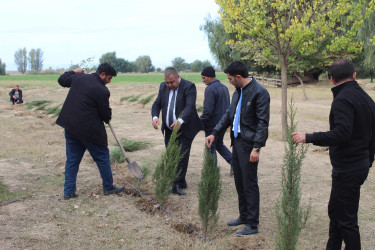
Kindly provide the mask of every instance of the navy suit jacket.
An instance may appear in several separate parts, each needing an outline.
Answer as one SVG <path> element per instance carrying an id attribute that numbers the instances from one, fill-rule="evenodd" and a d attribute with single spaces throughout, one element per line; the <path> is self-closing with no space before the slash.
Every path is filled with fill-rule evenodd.
<path id="1" fill-rule="evenodd" d="M 180 118 L 184 121 L 181 127 L 180 132 L 184 134 L 188 138 L 193 139 L 196 135 L 201 129 L 201 123 L 197 113 L 196 106 L 196 98 L 197 94 L 195 84 L 189 81 L 185 80 L 181 78 L 176 99 L 175 113 L 177 118 Z M 167 111 L 168 111 L 169 92 L 170 90 L 164 81 L 160 85 L 158 96 L 153 104 L 151 113 L 152 117 L 159 117 L 160 111 L 162 111 L 162 123 L 161 130 L 164 135 L 164 129 L 168 129 L 165 124 Z"/>

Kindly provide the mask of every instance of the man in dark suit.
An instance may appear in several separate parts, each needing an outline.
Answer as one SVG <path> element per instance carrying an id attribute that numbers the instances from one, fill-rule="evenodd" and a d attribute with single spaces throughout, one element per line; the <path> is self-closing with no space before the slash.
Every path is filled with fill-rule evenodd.
<path id="1" fill-rule="evenodd" d="M 78 68 L 73 71 L 66 72 L 59 77 L 58 81 L 61 86 L 70 88 L 68 94 L 56 123 L 65 129 L 66 147 L 66 155 L 64 193 L 64 199 L 76 198 L 76 179 L 80 163 L 84 153 L 87 149 L 97 165 L 101 176 L 104 195 L 116 194 L 123 191 L 124 187 L 117 187 L 113 185 L 113 180 L 110 161 L 106 131 L 103 122 L 108 123 L 111 118 L 111 110 L 109 103 L 110 92 L 105 85 L 111 82 L 112 77 L 117 75 L 115 69 L 107 63 L 102 63 L 94 74 L 84 74 L 82 68 Z"/>
<path id="2" fill-rule="evenodd" d="M 196 98 L 197 94 L 195 84 L 181 78 L 176 70 L 172 67 L 167 67 L 164 72 L 164 77 L 165 81 L 160 84 L 158 96 L 152 106 L 152 110 L 151 114 L 153 119 L 152 124 L 156 130 L 160 126 L 159 115 L 160 111 L 162 111 L 162 121 L 161 130 L 164 136 L 165 147 L 167 147 L 172 131 L 175 126 L 179 126 L 179 131 L 180 133 L 177 139 L 181 147 L 181 154 L 184 153 L 184 157 L 179 163 L 177 170 L 181 172 L 175 180 L 172 189 L 173 193 L 180 195 L 184 195 L 186 194 L 183 189 L 187 187 L 186 178 L 185 180 L 188 164 L 191 145 L 194 138 L 201 129 L 201 123 L 196 110 Z"/>

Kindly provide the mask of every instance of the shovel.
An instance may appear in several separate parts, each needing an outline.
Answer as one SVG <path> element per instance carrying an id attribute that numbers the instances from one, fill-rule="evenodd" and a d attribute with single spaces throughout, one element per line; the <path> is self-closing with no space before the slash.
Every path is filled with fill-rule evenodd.
<path id="1" fill-rule="evenodd" d="M 122 145 L 118 139 L 112 126 L 110 122 L 108 124 L 119 146 L 127 163 L 127 167 L 132 175 L 136 177 L 138 179 L 143 179 L 143 174 L 141 169 L 137 163 L 135 161 L 131 162 L 131 161 L 126 155 L 126 153 Z"/>

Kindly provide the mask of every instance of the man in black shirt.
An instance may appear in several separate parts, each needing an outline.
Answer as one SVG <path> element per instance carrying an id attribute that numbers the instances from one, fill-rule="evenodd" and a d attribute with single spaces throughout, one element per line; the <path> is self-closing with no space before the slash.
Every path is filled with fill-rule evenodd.
<path id="1" fill-rule="evenodd" d="M 358 211 L 361 186 L 366 179 L 374 158 L 375 134 L 375 104 L 371 97 L 360 87 L 356 81 L 356 73 L 353 64 L 346 60 L 341 59 L 334 62 L 330 67 L 329 72 L 332 82 L 335 86 L 332 90 L 334 98 L 329 117 L 330 131 L 307 134 L 300 132 L 293 132 L 293 139 L 295 143 L 312 143 L 319 146 L 329 146 L 330 159 L 333 168 L 332 173 L 332 186 L 330 199 L 328 207 L 328 214 L 330 219 L 329 232 L 329 239 L 327 245 L 327 249 L 341 249 L 343 239 L 347 249 L 361 249 L 360 235 L 358 224 Z"/>
<path id="2" fill-rule="evenodd" d="M 200 117 L 205 134 L 206 137 L 212 134 L 213 130 L 215 126 L 220 120 L 225 113 L 228 108 L 230 104 L 230 100 L 228 88 L 217 79 L 214 68 L 210 66 L 204 68 L 201 73 L 202 80 L 207 86 L 205 90 L 204 98 L 204 102 L 202 114 Z M 232 165 L 232 155 L 228 148 L 223 144 L 224 135 L 226 131 L 224 133 L 220 134 L 215 140 L 211 146 L 211 151 L 215 156 L 216 160 L 217 158 L 216 150 L 226 160 L 228 164 Z M 233 176 L 233 167 L 231 167 L 230 175 Z"/>

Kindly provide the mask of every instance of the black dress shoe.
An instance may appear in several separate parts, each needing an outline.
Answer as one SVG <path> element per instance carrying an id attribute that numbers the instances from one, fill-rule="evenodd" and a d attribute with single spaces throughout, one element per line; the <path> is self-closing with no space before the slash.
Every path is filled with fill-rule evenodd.
<path id="1" fill-rule="evenodd" d="M 246 221 L 243 221 L 239 218 L 236 219 L 231 221 L 230 220 L 227 224 L 227 226 L 238 226 L 244 224 L 246 224 Z"/>
<path id="2" fill-rule="evenodd" d="M 172 193 L 177 194 L 181 196 L 182 195 L 186 195 L 186 194 L 183 190 L 179 185 L 174 185 L 172 188 Z"/>
<path id="3" fill-rule="evenodd" d="M 179 185 L 181 189 L 186 189 L 187 187 L 187 183 L 186 183 Z"/>
<path id="4" fill-rule="evenodd" d="M 233 170 L 233 166 L 231 166 L 230 172 L 230 176 L 233 176 L 234 175 Z"/>
<path id="5" fill-rule="evenodd" d="M 116 186 L 112 186 L 114 187 L 110 190 L 107 190 L 103 191 L 106 196 L 108 195 L 122 193 L 120 192 L 124 191 L 125 187 L 123 186 L 118 187 Z"/>
<path id="6" fill-rule="evenodd" d="M 241 237 L 244 236 L 248 236 L 253 234 L 257 234 L 258 232 L 258 227 L 253 227 L 247 224 L 244 228 L 236 233 L 236 235 Z"/>
<path id="7" fill-rule="evenodd" d="M 72 194 L 64 194 L 64 200 L 68 200 L 72 198 L 77 198 L 78 196 L 78 195 L 74 193 Z"/>

